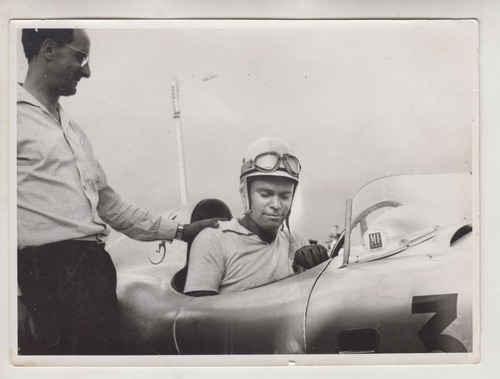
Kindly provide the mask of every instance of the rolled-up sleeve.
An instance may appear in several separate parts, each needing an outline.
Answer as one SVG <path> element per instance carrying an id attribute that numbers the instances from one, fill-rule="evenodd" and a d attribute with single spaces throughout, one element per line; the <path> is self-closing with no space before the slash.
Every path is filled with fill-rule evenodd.
<path id="1" fill-rule="evenodd" d="M 155 240 L 166 240 L 171 241 L 175 238 L 178 222 L 160 216 L 156 216 L 135 206 L 124 201 L 121 197 L 108 183 L 102 167 L 98 163 L 98 176 L 97 181 L 99 196 L 97 210 L 100 218 L 114 229 L 125 234 L 131 238 L 144 241 Z"/>

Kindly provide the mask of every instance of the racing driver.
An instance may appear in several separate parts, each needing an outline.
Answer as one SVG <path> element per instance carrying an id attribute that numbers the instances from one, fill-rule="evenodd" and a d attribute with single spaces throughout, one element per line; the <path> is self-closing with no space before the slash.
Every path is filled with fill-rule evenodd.
<path id="1" fill-rule="evenodd" d="M 187 276 L 184 293 L 194 296 L 204 296 L 244 290 L 266 284 L 315 266 L 328 258 L 326 248 L 320 245 L 309 245 L 307 240 L 297 232 L 290 230 L 289 223 L 290 212 L 295 192 L 297 188 L 301 166 L 298 158 L 294 156 L 290 145 L 281 139 L 273 137 L 264 137 L 253 142 L 246 151 L 241 168 L 240 185 L 240 192 L 245 212 L 241 217 L 219 222 L 219 229 L 204 229 L 195 239 L 191 247 Z"/>

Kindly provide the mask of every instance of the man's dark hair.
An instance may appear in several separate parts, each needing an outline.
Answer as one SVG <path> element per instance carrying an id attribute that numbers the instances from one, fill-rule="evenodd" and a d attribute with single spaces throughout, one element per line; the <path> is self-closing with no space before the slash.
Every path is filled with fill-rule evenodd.
<path id="1" fill-rule="evenodd" d="M 50 39 L 58 43 L 63 44 L 67 44 L 73 42 L 74 29 L 22 29 L 22 41 L 25 55 L 28 60 L 28 62 L 36 56 L 45 40 Z"/>

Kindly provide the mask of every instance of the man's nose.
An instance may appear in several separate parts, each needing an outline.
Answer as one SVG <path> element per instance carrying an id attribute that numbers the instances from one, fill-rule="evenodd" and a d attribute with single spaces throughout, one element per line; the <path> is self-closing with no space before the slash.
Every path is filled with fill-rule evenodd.
<path id="1" fill-rule="evenodd" d="M 280 209 L 281 207 L 281 199 L 280 201 L 279 196 L 272 196 L 270 206 L 275 209 Z"/>
<path id="2" fill-rule="evenodd" d="M 91 69 L 90 71 L 89 63 L 88 63 L 82 67 L 81 70 L 82 76 L 86 78 L 89 78 L 91 74 Z"/>

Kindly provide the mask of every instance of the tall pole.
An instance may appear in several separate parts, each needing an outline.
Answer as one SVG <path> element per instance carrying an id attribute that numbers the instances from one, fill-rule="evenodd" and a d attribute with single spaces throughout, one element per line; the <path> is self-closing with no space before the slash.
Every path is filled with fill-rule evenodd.
<path id="1" fill-rule="evenodd" d="M 183 146 L 183 142 L 181 122 L 181 118 L 179 96 L 179 86 L 177 78 L 173 76 L 172 85 L 173 115 L 173 117 L 176 129 L 178 153 L 180 181 L 180 189 L 181 205 L 187 204 L 188 200 L 187 184 L 187 180 L 185 164 Z"/>

